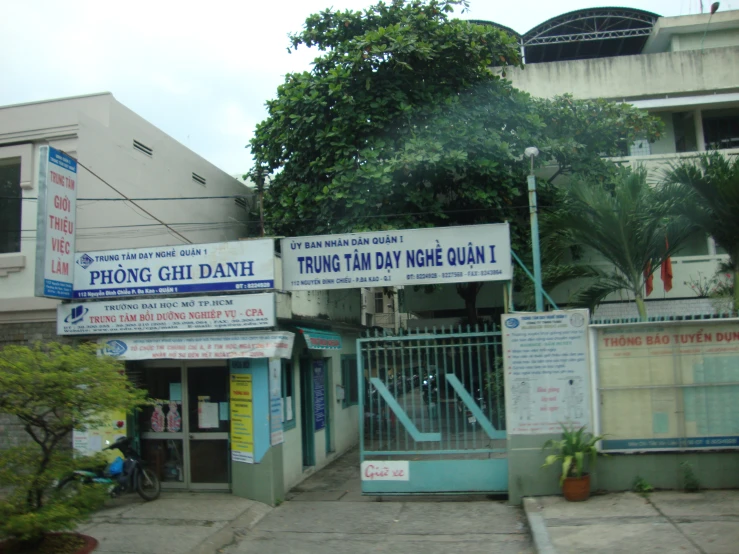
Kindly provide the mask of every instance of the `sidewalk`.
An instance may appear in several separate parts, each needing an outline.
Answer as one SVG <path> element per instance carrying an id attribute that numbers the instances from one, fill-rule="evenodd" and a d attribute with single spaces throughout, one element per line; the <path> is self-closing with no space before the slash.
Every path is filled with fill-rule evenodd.
<path id="1" fill-rule="evenodd" d="M 97 552 L 108 554 L 361 554 L 391 553 L 414 554 L 448 554 L 454 552 L 469 554 L 534 554 L 534 550 L 529 535 L 523 510 L 504 501 L 481 496 L 389 497 L 362 497 L 358 453 L 356 448 L 307 479 L 287 495 L 287 500 L 278 507 L 273 508 L 228 494 L 177 492 L 163 493 L 159 500 L 144 503 L 137 495 L 127 495 L 111 502 L 78 530 L 99 540 Z"/>
<path id="2" fill-rule="evenodd" d="M 96 538 L 100 543 L 95 552 L 110 554 L 212 554 L 232 543 L 249 531 L 271 508 L 260 503 L 221 493 L 206 493 L 170 492 L 151 502 L 145 502 L 135 494 L 129 494 L 109 502 L 104 509 L 96 513 L 87 524 L 79 526 L 78 531 Z"/>
<path id="3" fill-rule="evenodd" d="M 263 520 L 231 547 L 225 549 L 224 554 L 360 554 L 373 553 L 432 554 L 462 553 L 467 554 L 533 554 L 534 550 L 527 531 L 523 510 L 500 500 L 492 500 L 485 496 L 383 497 L 362 496 L 358 449 L 353 449 L 293 489 L 287 496 L 287 501 L 266 515 Z"/>
<path id="4" fill-rule="evenodd" d="M 591 497 L 587 502 L 571 503 L 560 497 L 524 498 L 524 506 L 538 554 L 614 553 L 643 554 L 662 552 L 676 553 L 729 554 L 739 552 L 739 490 L 690 493 L 671 491 L 649 493 L 646 498 L 631 492 L 609 494 Z"/>

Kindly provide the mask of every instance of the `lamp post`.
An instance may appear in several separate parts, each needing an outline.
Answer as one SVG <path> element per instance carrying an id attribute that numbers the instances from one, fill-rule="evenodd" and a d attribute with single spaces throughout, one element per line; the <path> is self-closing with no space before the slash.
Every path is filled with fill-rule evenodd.
<path id="1" fill-rule="evenodd" d="M 542 278 L 540 252 L 538 221 L 537 199 L 536 190 L 536 181 L 534 173 L 534 158 L 539 155 L 539 150 L 535 147 L 527 147 L 524 152 L 525 156 L 529 158 L 530 162 L 530 172 L 527 178 L 530 213 L 531 237 L 533 263 L 535 286 L 535 303 L 537 312 L 543 312 L 544 308 L 542 286 Z"/>

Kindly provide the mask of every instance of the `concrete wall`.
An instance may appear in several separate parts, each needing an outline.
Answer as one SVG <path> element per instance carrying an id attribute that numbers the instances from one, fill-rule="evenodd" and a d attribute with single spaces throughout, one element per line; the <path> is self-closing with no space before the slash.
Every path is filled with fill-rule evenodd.
<path id="1" fill-rule="evenodd" d="M 636 477 L 642 477 L 655 488 L 681 490 L 684 486 L 684 472 L 680 464 L 684 462 L 689 463 L 702 488 L 739 488 L 739 452 L 731 451 L 636 454 L 613 454 L 606 457 L 600 455 L 593 472 L 591 487 L 592 491 L 622 491 L 631 489 Z M 546 453 L 540 449 L 547 439 L 560 439 L 559 435 L 542 435 L 538 436 L 514 436 L 508 438 L 509 476 L 509 501 L 513 504 L 520 504 L 523 497 L 561 494 L 559 483 L 561 465 L 542 469 Z"/>
<path id="2" fill-rule="evenodd" d="M 715 30 L 711 31 L 705 35 L 705 41 L 703 32 L 689 33 L 677 35 L 673 36 L 671 42 L 671 51 L 699 50 L 702 46 L 705 49 L 719 48 L 731 46 L 739 46 L 739 29 L 728 29 L 724 30 Z"/>
<path id="3" fill-rule="evenodd" d="M 507 76 L 516 87 L 538 97 L 551 97 L 571 92 L 576 98 L 606 98 L 615 100 L 664 95 L 684 95 L 692 93 L 710 93 L 734 90 L 739 87 L 739 47 L 731 46 L 704 51 L 696 50 L 546 63 L 526 65 L 523 69 L 511 68 L 507 70 Z"/>
<path id="4" fill-rule="evenodd" d="M 319 317 L 329 320 L 350 323 L 359 323 L 361 316 L 361 298 L 359 289 L 340 289 L 341 290 L 299 291 L 292 291 L 291 296 L 291 306 L 292 314 L 297 318 L 312 318 Z"/>

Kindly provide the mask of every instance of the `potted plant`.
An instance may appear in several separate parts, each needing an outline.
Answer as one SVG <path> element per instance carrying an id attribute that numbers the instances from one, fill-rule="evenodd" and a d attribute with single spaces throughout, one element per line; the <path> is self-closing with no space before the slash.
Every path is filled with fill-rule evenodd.
<path id="1" fill-rule="evenodd" d="M 85 486 L 70 494 L 57 488 L 58 481 L 75 469 L 96 465 L 94 460 L 75 456 L 71 447 L 73 429 L 98 428 L 105 422 L 102 414 L 121 409 L 127 412 L 146 402 L 146 392 L 135 388 L 125 376 L 123 362 L 97 354 L 98 344 L 90 343 L 74 346 L 51 343 L 31 347 L 10 345 L 0 349 L 0 413 L 12 416 L 22 425 L 28 435 L 25 444 L 0 450 L 0 554 L 20 554 L 44 552 L 59 554 L 87 554 L 98 544 L 94 538 L 74 533 L 74 528 L 103 503 L 107 494 L 105 486 Z"/>
<path id="2" fill-rule="evenodd" d="M 561 440 L 548 440 L 541 449 L 551 449 L 556 452 L 547 456 L 543 467 L 548 467 L 558 462 L 562 462 L 562 471 L 560 482 L 564 496 L 569 501 L 583 501 L 588 499 L 590 495 L 590 474 L 585 471 L 586 462 L 593 468 L 597 457 L 596 443 L 604 438 L 601 436 L 594 436 L 590 433 L 586 433 L 584 426 L 578 429 L 569 429 L 562 425 L 563 432 Z"/>

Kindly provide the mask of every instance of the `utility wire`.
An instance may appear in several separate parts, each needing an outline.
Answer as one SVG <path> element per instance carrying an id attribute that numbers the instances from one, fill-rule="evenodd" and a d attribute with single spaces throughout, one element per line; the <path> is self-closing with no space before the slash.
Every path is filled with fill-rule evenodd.
<path id="1" fill-rule="evenodd" d="M 91 198 L 77 198 L 76 201 L 124 201 L 122 202 L 147 201 L 198 200 L 211 199 L 225 199 L 250 198 L 251 195 L 227 195 L 223 196 L 205 196 L 183 197 L 159 197 L 149 198 L 145 197 L 137 198 L 109 198 L 105 197 Z M 36 201 L 39 197 L 19 196 L 0 196 L 0 199 L 23 200 Z"/>
<path id="2" fill-rule="evenodd" d="M 92 170 L 80 162 L 78 159 L 66 152 L 62 151 L 65 154 L 73 159 L 84 169 L 118 194 L 152 218 L 168 229 L 177 236 L 183 239 L 188 245 L 193 243 L 183 235 L 158 218 L 150 212 L 140 206 L 130 199 L 123 193 Z"/>

